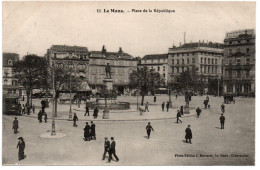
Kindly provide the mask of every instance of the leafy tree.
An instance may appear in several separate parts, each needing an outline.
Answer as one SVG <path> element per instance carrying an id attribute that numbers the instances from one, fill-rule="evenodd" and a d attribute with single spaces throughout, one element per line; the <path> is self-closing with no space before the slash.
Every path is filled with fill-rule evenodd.
<path id="1" fill-rule="evenodd" d="M 54 89 L 56 93 L 56 94 L 54 97 L 55 116 L 56 118 L 57 116 L 57 102 L 61 92 L 64 92 L 69 93 L 71 88 L 71 91 L 74 92 L 80 89 L 81 88 L 82 80 L 81 78 L 77 77 L 75 73 L 73 72 L 68 68 L 59 67 L 55 67 L 50 69 L 55 72 L 51 76 L 55 75 L 54 76 Z M 51 86 L 52 88 L 52 79 L 50 79 L 49 83 Z M 71 87 L 70 86 L 71 84 Z"/>
<path id="2" fill-rule="evenodd" d="M 160 74 L 153 69 L 149 69 L 146 67 L 139 67 L 141 68 L 137 68 L 137 70 L 132 72 L 130 75 L 129 80 L 130 78 L 130 88 L 133 89 L 138 89 L 142 97 L 141 105 L 143 105 L 144 101 L 144 97 L 148 94 L 148 92 L 154 93 L 155 88 L 157 88 L 164 84 L 164 79 L 160 77 Z"/>
<path id="3" fill-rule="evenodd" d="M 46 76 L 48 73 L 48 65 L 46 59 L 42 57 L 40 57 L 36 55 L 27 55 L 23 57 L 23 59 L 15 63 L 14 62 L 13 70 L 15 74 L 15 75 L 18 79 L 19 84 L 20 84 L 26 89 L 27 99 L 27 104 L 28 102 L 31 106 L 32 104 L 32 99 L 31 97 L 33 89 L 38 89 L 43 87 L 44 86 L 44 82 L 47 82 L 47 78 Z"/>
<path id="4" fill-rule="evenodd" d="M 175 81 L 171 86 L 178 92 L 183 92 L 183 93 L 187 91 L 200 91 L 204 89 L 204 84 L 202 80 L 204 78 L 197 73 L 198 69 L 196 68 L 195 70 L 195 68 L 191 70 L 187 70 L 183 72 L 178 76 L 176 76 Z"/>

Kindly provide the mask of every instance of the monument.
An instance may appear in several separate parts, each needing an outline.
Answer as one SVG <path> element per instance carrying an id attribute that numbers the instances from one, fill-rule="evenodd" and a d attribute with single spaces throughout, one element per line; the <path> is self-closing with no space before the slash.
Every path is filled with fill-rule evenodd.
<path id="1" fill-rule="evenodd" d="M 185 104 L 183 113 L 186 114 L 190 114 L 189 107 L 189 102 L 191 101 L 191 97 L 189 92 L 187 90 L 185 93 L 185 100 L 186 104 Z"/>
<path id="2" fill-rule="evenodd" d="M 107 106 L 108 90 L 113 90 L 113 79 L 111 77 L 111 69 L 109 65 L 109 63 L 107 63 L 105 70 L 106 74 L 106 78 L 103 81 L 105 85 L 105 92 L 104 90 L 105 94 L 104 93 L 105 97 L 105 107 L 103 111 L 103 119 L 109 119 L 109 111 Z"/>

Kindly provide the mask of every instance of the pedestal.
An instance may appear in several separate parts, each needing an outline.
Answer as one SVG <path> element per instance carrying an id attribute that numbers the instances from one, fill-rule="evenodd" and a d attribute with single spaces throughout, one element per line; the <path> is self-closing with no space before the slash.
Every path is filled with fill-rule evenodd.
<path id="1" fill-rule="evenodd" d="M 109 119 L 109 111 L 106 107 L 103 112 L 103 119 Z"/>
<path id="2" fill-rule="evenodd" d="M 106 86 L 107 90 L 113 90 L 113 79 L 111 79 L 105 78 L 103 81 L 103 82 Z"/>
<path id="3" fill-rule="evenodd" d="M 189 107 L 187 104 L 184 106 L 184 110 L 183 113 L 186 114 L 190 114 Z"/>

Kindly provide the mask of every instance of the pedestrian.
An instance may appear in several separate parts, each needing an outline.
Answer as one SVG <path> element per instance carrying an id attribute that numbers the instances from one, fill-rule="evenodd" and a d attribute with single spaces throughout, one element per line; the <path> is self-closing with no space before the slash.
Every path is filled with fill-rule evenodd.
<path id="1" fill-rule="evenodd" d="M 33 103 L 32 108 L 34 114 L 35 112 L 35 105 Z"/>
<path id="2" fill-rule="evenodd" d="M 22 113 L 22 107 L 20 102 L 18 102 L 18 115 L 21 115 Z"/>
<path id="3" fill-rule="evenodd" d="M 183 106 L 181 106 L 180 109 L 180 114 L 183 115 L 184 115 L 183 108 Z"/>
<path id="4" fill-rule="evenodd" d="M 39 110 L 38 117 L 39 123 L 42 123 L 42 112 L 43 111 Z"/>
<path id="5" fill-rule="evenodd" d="M 93 115 L 95 120 L 98 116 L 98 111 L 99 111 L 97 107 L 94 109 L 94 114 Z"/>
<path id="6" fill-rule="evenodd" d="M 15 134 L 19 133 L 17 132 L 19 131 L 17 131 L 19 127 L 18 124 L 19 123 L 16 116 L 15 119 L 13 122 L 14 135 Z"/>
<path id="7" fill-rule="evenodd" d="M 25 114 L 25 105 L 23 104 L 22 110 L 22 114 Z"/>
<path id="8" fill-rule="evenodd" d="M 167 113 L 169 109 L 169 101 L 167 101 L 166 107 L 167 109 Z"/>
<path id="9" fill-rule="evenodd" d="M 176 100 L 178 96 L 178 95 L 177 93 L 176 96 Z"/>
<path id="10" fill-rule="evenodd" d="M 78 117 L 77 117 L 76 113 L 74 113 L 73 120 L 73 127 L 77 127 L 76 121 L 78 121 Z"/>
<path id="11" fill-rule="evenodd" d="M 164 111 L 165 103 L 164 101 L 162 104 L 162 111 Z"/>
<path id="12" fill-rule="evenodd" d="M 219 120 L 220 118 L 221 129 L 224 129 L 225 118 L 222 113 L 220 117 Z"/>
<path id="13" fill-rule="evenodd" d="M 156 96 L 154 94 L 154 102 L 156 102 Z"/>
<path id="14" fill-rule="evenodd" d="M 190 128 L 190 126 L 189 124 L 185 131 L 186 135 L 185 134 L 186 142 L 187 144 L 189 142 L 191 145 L 192 133 L 192 132 Z"/>
<path id="15" fill-rule="evenodd" d="M 90 141 L 89 137 L 90 139 L 90 125 L 89 127 L 88 122 L 86 122 L 86 125 L 84 129 L 83 128 L 84 132 L 84 137 L 86 141 Z"/>
<path id="16" fill-rule="evenodd" d="M 113 155 L 118 163 L 119 159 L 117 155 L 116 154 L 116 148 L 115 150 L 116 144 L 114 140 L 114 137 L 111 137 L 111 143 L 109 153 L 109 157 L 108 162 L 110 162 L 112 158 L 112 154 Z"/>
<path id="17" fill-rule="evenodd" d="M 201 113 L 201 109 L 199 107 L 196 109 L 197 117 L 198 119 Z"/>
<path id="18" fill-rule="evenodd" d="M 17 145 L 18 150 L 19 148 L 18 155 L 18 159 L 19 161 L 25 158 L 24 152 L 25 148 L 25 143 L 23 137 L 19 137 L 18 139 L 19 141 Z"/>
<path id="19" fill-rule="evenodd" d="M 44 120 L 46 124 L 47 122 L 47 113 L 45 111 L 44 116 Z"/>
<path id="20" fill-rule="evenodd" d="M 80 108 L 81 100 L 82 99 L 78 99 L 78 108 Z"/>
<path id="21" fill-rule="evenodd" d="M 222 113 L 226 112 L 225 111 L 225 106 L 222 102 L 221 109 Z"/>
<path id="22" fill-rule="evenodd" d="M 148 105 L 148 101 L 145 105 L 145 111 L 148 111 L 149 113 Z"/>
<path id="23" fill-rule="evenodd" d="M 87 105 L 86 106 L 86 111 L 84 116 L 86 116 L 88 114 L 89 117 L 89 109 Z"/>
<path id="24" fill-rule="evenodd" d="M 109 142 L 107 137 L 105 137 L 104 148 L 104 152 L 102 160 L 105 160 L 106 154 L 107 153 L 109 153 L 110 146 L 110 142 Z"/>
<path id="25" fill-rule="evenodd" d="M 149 140 L 150 136 L 151 130 L 154 131 L 153 127 L 152 127 L 150 122 L 148 122 L 148 125 L 146 127 L 148 138 Z"/>
<path id="26" fill-rule="evenodd" d="M 95 126 L 96 125 L 92 122 L 94 121 L 91 121 L 91 134 L 90 132 L 91 138 L 92 140 L 96 140 Z"/>
<path id="27" fill-rule="evenodd" d="M 24 94 L 22 97 L 22 101 L 24 101 L 25 97 L 24 99 Z"/>
<path id="28" fill-rule="evenodd" d="M 177 110 L 177 117 L 176 115 L 177 119 L 177 123 L 179 123 L 179 120 L 182 124 L 182 120 L 179 118 L 181 118 L 181 114 L 179 110 Z"/>
<path id="29" fill-rule="evenodd" d="M 208 101 L 209 100 L 204 100 L 204 105 L 206 110 L 207 109 Z"/>

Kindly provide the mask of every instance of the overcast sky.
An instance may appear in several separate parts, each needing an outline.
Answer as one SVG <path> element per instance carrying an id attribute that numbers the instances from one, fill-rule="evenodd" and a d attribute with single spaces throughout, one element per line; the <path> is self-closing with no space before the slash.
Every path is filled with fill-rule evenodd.
<path id="1" fill-rule="evenodd" d="M 183 33 L 186 32 L 186 42 L 195 42 L 201 40 L 217 42 L 223 42 L 226 32 L 242 29 L 255 28 L 255 2 L 3 2 L 3 52 L 14 52 L 20 54 L 20 57 L 26 54 L 27 52 L 43 56 L 51 45 L 71 45 L 86 46 L 90 51 L 95 50 L 100 50 L 104 44 L 108 51 L 118 51 L 118 47 L 122 47 L 123 51 L 128 53 L 135 57 L 139 56 L 142 57 L 147 54 L 152 54 L 167 53 L 170 46 L 174 45 L 179 45 L 179 41 L 183 43 L 184 39 Z M 133 9 L 139 10 L 148 9 L 164 9 L 175 10 L 175 13 L 140 13 L 126 12 Z M 124 10 L 126 13 L 104 13 L 102 9 L 115 9 Z M 101 9 L 103 13 L 97 13 L 97 9 Z"/>

